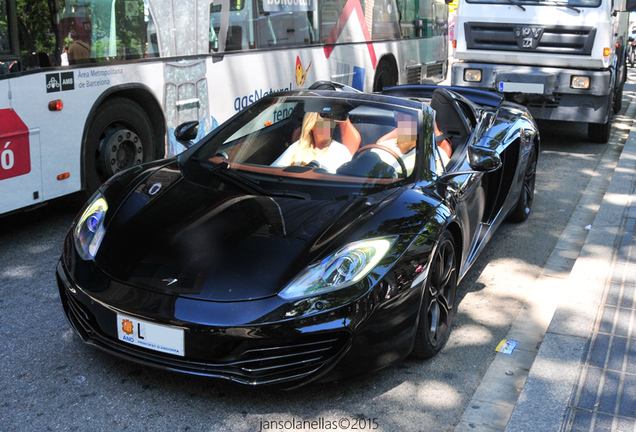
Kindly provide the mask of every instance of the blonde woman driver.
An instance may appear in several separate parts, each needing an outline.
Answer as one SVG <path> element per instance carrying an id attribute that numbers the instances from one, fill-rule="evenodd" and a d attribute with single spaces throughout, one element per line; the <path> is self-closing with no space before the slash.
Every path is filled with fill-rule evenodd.
<path id="1" fill-rule="evenodd" d="M 341 165 L 351 160 L 351 154 L 348 148 L 344 145 L 332 139 L 332 133 L 335 126 L 335 121 L 327 118 L 323 118 L 317 113 L 313 112 L 309 112 L 304 115 L 301 135 L 299 140 L 293 144 L 275 161 L 270 165 L 276 167 L 284 167 L 292 165 L 305 165 L 312 161 L 316 161 L 320 163 L 321 167 L 331 173 L 335 173 L 337 168 Z"/>

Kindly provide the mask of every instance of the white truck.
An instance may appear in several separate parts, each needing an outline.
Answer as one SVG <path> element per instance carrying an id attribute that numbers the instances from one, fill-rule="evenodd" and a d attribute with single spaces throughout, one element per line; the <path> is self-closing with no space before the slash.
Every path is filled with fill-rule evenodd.
<path id="1" fill-rule="evenodd" d="M 636 8 L 636 0 L 459 0 L 455 26 L 455 61 L 451 70 L 451 85 L 494 90 L 503 93 L 507 99 L 527 106 L 536 119 L 584 122 L 588 123 L 588 137 L 592 142 L 605 143 L 609 140 L 613 115 L 620 110 L 623 87 L 627 76 L 626 53 L 629 13 Z"/>

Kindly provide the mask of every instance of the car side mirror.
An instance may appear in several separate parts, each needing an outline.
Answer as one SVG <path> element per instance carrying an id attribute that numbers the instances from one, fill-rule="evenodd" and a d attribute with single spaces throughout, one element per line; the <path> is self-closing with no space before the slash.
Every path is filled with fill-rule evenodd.
<path id="1" fill-rule="evenodd" d="M 470 167 L 474 170 L 480 172 L 491 172 L 499 169 L 502 165 L 502 161 L 500 155 L 494 150 L 487 148 L 469 145 L 467 150 L 468 154 L 468 162 Z"/>
<path id="2" fill-rule="evenodd" d="M 192 145 L 191 141 L 195 139 L 198 133 L 199 121 L 190 121 L 181 124 L 175 128 L 174 134 L 176 139 L 182 144 L 187 147 Z"/>

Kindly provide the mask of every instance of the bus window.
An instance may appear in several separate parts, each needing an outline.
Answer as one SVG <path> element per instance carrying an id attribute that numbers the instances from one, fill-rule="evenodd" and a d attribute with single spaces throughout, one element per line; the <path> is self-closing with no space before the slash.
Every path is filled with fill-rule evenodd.
<path id="1" fill-rule="evenodd" d="M 361 2 L 361 13 L 364 14 L 364 20 L 371 39 L 376 40 L 392 40 L 401 38 L 398 25 L 398 12 L 394 0 L 368 0 L 365 2 Z M 340 20 L 349 18 L 343 15 L 344 9 L 347 4 L 347 0 L 325 0 L 320 3 L 321 28 L 320 37 L 321 42 L 328 42 L 334 27 L 340 26 Z M 344 40 L 354 40 L 357 35 L 344 33 L 340 37 Z M 409 0 L 412 2 L 417 2 L 417 0 Z M 340 30 L 346 32 L 346 28 Z"/>
<path id="2" fill-rule="evenodd" d="M 447 8 L 444 2 L 437 0 L 397 0 L 398 8 L 400 12 L 401 19 L 400 24 L 402 37 L 408 38 L 421 37 L 430 37 L 443 35 L 447 34 L 448 30 L 446 12 Z"/>
<path id="3" fill-rule="evenodd" d="M 7 6 L 6 0 L 0 0 L 0 55 L 6 55 L 12 53 L 11 44 L 9 33 L 9 24 Z"/>
<path id="4" fill-rule="evenodd" d="M 97 0 L 78 2 L 74 0 L 65 0 L 53 2 L 44 0 L 37 0 L 28 2 L 17 2 L 17 17 L 18 21 L 20 54 L 26 69 L 51 66 L 115 60 L 135 59 L 158 55 L 156 35 L 146 0 L 118 0 L 106 2 Z M 0 46 L 4 43 L 2 36 L 6 33 L 4 21 L 0 18 Z M 2 14 L 6 14 L 6 0 L 2 0 Z"/>
<path id="5" fill-rule="evenodd" d="M 247 8 L 245 0 L 217 0 L 210 4 L 210 52 L 227 51 L 237 51 L 254 47 L 254 38 L 250 23 L 251 21 L 251 0 L 247 0 Z M 224 20 L 227 19 L 227 30 L 225 34 L 225 43 L 223 47 L 219 40 L 224 31 Z M 228 9 L 227 18 L 223 15 L 226 7 Z"/>
<path id="6" fill-rule="evenodd" d="M 315 2 L 309 1 L 286 4 L 269 0 L 258 0 L 258 44 L 259 48 L 311 45 L 318 42 L 317 15 L 314 9 Z"/>

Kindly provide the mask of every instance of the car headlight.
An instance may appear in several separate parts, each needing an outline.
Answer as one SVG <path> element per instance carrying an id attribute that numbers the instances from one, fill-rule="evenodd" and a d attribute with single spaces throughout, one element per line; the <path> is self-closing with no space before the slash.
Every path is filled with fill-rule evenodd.
<path id="1" fill-rule="evenodd" d="M 78 253 L 83 260 L 91 260 L 95 257 L 105 233 L 104 222 L 105 215 L 108 209 L 108 205 L 105 199 L 101 194 L 97 194 L 79 219 L 73 231 L 74 242 Z"/>
<path id="2" fill-rule="evenodd" d="M 320 262 L 309 266 L 294 278 L 278 295 L 286 300 L 290 300 L 322 294 L 347 287 L 363 279 L 380 261 L 387 253 L 396 241 L 396 237 L 387 237 L 360 241 L 349 244 Z"/>

